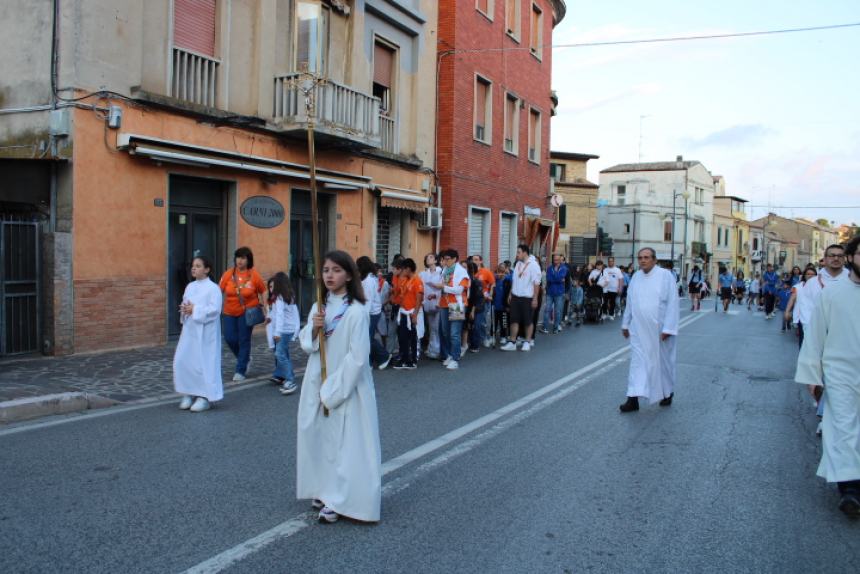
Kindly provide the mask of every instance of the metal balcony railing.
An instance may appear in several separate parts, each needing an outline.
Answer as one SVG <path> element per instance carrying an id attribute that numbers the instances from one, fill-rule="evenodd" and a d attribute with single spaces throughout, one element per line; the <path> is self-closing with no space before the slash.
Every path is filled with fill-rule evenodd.
<path id="1" fill-rule="evenodd" d="M 319 131 L 377 148 L 383 147 L 383 139 L 387 138 L 387 145 L 394 145 L 396 129 L 391 129 L 392 120 L 385 118 L 385 122 L 381 122 L 381 99 L 330 80 L 315 86 L 316 126 Z M 274 95 L 273 118 L 286 129 L 304 129 L 308 121 L 303 94 L 299 87 L 299 73 L 274 77 Z"/>
<path id="2" fill-rule="evenodd" d="M 397 125 L 394 119 L 380 114 L 381 149 L 391 153 L 397 153 Z"/>
<path id="3" fill-rule="evenodd" d="M 216 107 L 218 73 L 220 64 L 219 60 L 183 49 L 173 47 L 172 74 L 170 85 L 170 96 L 196 104 L 212 107 Z"/>

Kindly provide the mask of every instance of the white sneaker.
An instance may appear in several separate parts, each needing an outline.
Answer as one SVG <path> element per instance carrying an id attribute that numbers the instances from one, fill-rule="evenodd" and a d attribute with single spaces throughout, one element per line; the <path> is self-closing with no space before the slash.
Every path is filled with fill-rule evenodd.
<path id="1" fill-rule="evenodd" d="M 336 523 L 339 517 L 337 513 L 325 505 L 319 512 L 318 518 L 321 523 Z"/>
<path id="2" fill-rule="evenodd" d="M 530 351 L 531 347 L 530 343 L 528 341 L 524 341 L 521 350 L 525 352 L 526 352 Z"/>
<path id="3" fill-rule="evenodd" d="M 246 376 L 239 373 L 235 373 L 232 379 L 232 381 L 237 382 L 241 382 L 246 380 Z"/>
<path id="4" fill-rule="evenodd" d="M 323 502 L 319 499 L 314 498 L 316 499 L 312 499 L 312 508 L 316 510 L 320 510 L 321 509 L 325 506 Z"/>
<path id="5" fill-rule="evenodd" d="M 509 341 L 500 347 L 500 350 L 505 351 L 516 351 L 516 344 L 513 342 Z"/>
<path id="6" fill-rule="evenodd" d="M 197 397 L 190 409 L 191 412 L 201 412 L 207 410 L 209 410 L 211 406 L 208 400 L 202 397 Z"/>
<path id="7" fill-rule="evenodd" d="M 614 321 L 615 320 L 615 316 L 614 315 L 610 315 L 609 317 L 610 321 Z"/>
<path id="8" fill-rule="evenodd" d="M 457 361 L 452 361 L 446 366 L 447 370 L 456 370 L 460 367 L 459 366 Z"/>
<path id="9" fill-rule="evenodd" d="M 182 410 L 189 410 L 192 405 L 194 401 L 194 397 L 190 395 L 184 395 L 178 407 Z"/>
<path id="10" fill-rule="evenodd" d="M 509 342 L 508 341 L 507 337 L 502 337 L 500 340 L 500 345 L 505 345 Z"/>
<path id="11" fill-rule="evenodd" d="M 387 359 L 382 363 L 378 366 L 378 370 L 382 370 L 386 369 L 389 365 L 393 357 L 393 354 L 389 354 Z"/>
<path id="12" fill-rule="evenodd" d="M 451 356 L 448 356 L 442 363 L 444 367 L 447 367 L 452 361 L 453 360 Z"/>
<path id="13" fill-rule="evenodd" d="M 491 348 L 493 345 L 493 340 L 489 338 L 486 338 L 483 343 L 483 346 L 486 348 Z"/>

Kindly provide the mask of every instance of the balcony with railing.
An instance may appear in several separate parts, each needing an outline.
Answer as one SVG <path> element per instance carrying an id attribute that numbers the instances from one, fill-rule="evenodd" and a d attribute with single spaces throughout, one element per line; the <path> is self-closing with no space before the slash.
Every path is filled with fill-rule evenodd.
<path id="1" fill-rule="evenodd" d="M 391 153 L 397 153 L 397 121 L 381 114 L 381 99 L 361 92 L 351 87 L 330 80 L 315 86 L 314 93 L 316 110 L 315 131 L 319 136 L 347 141 L 360 147 L 381 149 Z M 274 77 L 274 122 L 286 132 L 304 133 L 308 124 L 304 95 L 299 85 L 300 75 L 296 73 Z"/>
<path id="2" fill-rule="evenodd" d="M 174 46 L 172 58 L 172 74 L 170 84 L 170 96 L 195 104 L 210 107 L 217 107 L 217 90 L 220 61 L 213 58 Z"/>

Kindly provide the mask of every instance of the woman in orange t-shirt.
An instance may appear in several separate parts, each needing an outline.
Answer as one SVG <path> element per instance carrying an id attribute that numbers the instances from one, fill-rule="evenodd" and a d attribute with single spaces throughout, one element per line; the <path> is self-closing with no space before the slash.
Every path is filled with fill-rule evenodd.
<path id="1" fill-rule="evenodd" d="M 225 341 L 237 359 L 233 381 L 239 382 L 245 380 L 250 358 L 252 327 L 247 325 L 244 315 L 246 309 L 261 306 L 265 312 L 265 302 L 263 297 L 266 292 L 266 285 L 257 271 L 253 269 L 254 264 L 252 251 L 247 247 L 241 247 L 234 252 L 234 267 L 226 270 L 218 284 L 224 295 L 223 320 L 223 327 Z"/>

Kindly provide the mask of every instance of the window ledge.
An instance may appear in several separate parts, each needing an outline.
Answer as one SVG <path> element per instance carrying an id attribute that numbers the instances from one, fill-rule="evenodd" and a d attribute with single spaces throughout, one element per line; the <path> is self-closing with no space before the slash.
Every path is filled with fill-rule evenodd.
<path id="1" fill-rule="evenodd" d="M 516 34 L 511 30 L 506 30 L 506 34 L 507 36 L 518 44 L 521 42 L 518 34 Z"/>
<path id="2" fill-rule="evenodd" d="M 476 11 L 490 22 L 493 22 L 493 17 L 485 12 L 478 8 L 476 8 Z"/>
<path id="3" fill-rule="evenodd" d="M 473 135 L 473 141 L 484 145 L 490 147 L 492 146 L 491 142 L 486 140 L 483 140 L 476 138 Z"/>
<path id="4" fill-rule="evenodd" d="M 542 62 L 542 54 L 533 48 L 530 48 L 529 52 L 537 61 Z"/>
<path id="5" fill-rule="evenodd" d="M 515 158 L 518 158 L 519 156 L 520 155 L 516 152 L 505 149 L 506 150 L 503 150 L 505 154 L 509 155 Z"/>

